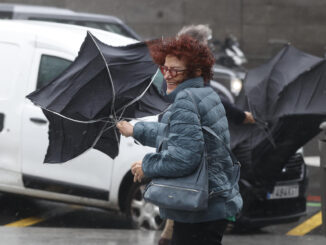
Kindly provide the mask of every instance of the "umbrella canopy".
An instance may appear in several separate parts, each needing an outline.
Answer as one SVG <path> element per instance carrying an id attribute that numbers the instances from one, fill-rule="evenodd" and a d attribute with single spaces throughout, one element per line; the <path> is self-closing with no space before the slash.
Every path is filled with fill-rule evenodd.
<path id="1" fill-rule="evenodd" d="M 319 64 L 324 61 L 323 59 L 303 52 L 289 45 L 287 45 L 274 57 L 267 63 L 249 71 L 245 80 L 245 91 L 248 101 L 248 105 L 255 118 L 266 122 L 282 116 L 291 113 L 287 106 L 285 107 L 279 102 L 280 98 L 284 104 L 297 106 L 296 102 L 300 99 L 298 96 L 291 97 L 287 94 L 291 90 L 295 94 L 300 91 L 304 91 L 303 94 L 297 95 L 307 98 L 311 98 L 315 96 L 313 93 L 306 92 L 298 86 L 294 89 L 292 88 L 285 92 L 285 89 L 295 81 L 297 82 L 297 79 L 301 74 L 306 73 Z M 321 69 L 310 73 L 310 77 L 305 77 L 301 83 L 308 87 L 316 79 L 318 79 L 318 73 L 322 72 Z M 319 109 L 323 112 L 325 111 L 322 105 L 319 105 Z M 278 114 L 274 115 L 277 110 Z M 308 108 L 307 112 L 310 112 Z"/>
<path id="2" fill-rule="evenodd" d="M 245 82 L 245 90 L 240 101 L 240 106 L 245 110 L 251 110 L 258 122 L 256 125 L 231 125 L 231 140 L 232 148 L 236 151 L 244 145 L 251 156 L 251 171 L 255 173 L 255 177 L 259 178 L 263 181 L 273 182 L 291 156 L 301 147 L 320 132 L 319 125 L 326 117 L 326 63 L 324 59 L 307 54 L 291 46 L 287 46 L 267 63 L 248 72 Z"/>
<path id="3" fill-rule="evenodd" d="M 27 96 L 34 104 L 41 107 L 49 122 L 49 145 L 45 162 L 52 163 L 65 162 L 92 148 L 98 149 L 114 159 L 118 154 L 120 135 L 114 124 L 121 119 L 131 119 L 158 114 L 165 110 L 169 104 L 160 94 L 152 83 L 154 76 L 158 70 L 157 65 L 153 62 L 148 49 L 145 43 L 138 43 L 120 47 L 113 47 L 101 42 L 88 32 L 76 59 L 62 74 L 47 85 Z"/>

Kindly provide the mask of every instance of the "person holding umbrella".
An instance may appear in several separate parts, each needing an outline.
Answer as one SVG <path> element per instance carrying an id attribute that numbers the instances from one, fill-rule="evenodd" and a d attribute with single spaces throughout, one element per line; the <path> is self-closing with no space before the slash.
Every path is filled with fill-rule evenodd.
<path id="1" fill-rule="evenodd" d="M 221 101 L 224 107 L 228 121 L 237 124 L 252 124 L 256 122 L 251 112 L 242 110 L 237 107 L 226 100 L 221 96 Z M 201 24 L 197 25 L 193 25 L 185 26 L 178 32 L 177 37 L 184 35 L 190 36 L 198 41 L 202 44 L 208 46 L 208 42 L 212 37 L 212 32 L 211 27 L 210 29 L 208 25 Z M 165 224 L 165 226 L 158 244 L 161 245 L 166 245 L 170 244 L 170 241 L 172 237 L 173 225 L 173 220 L 168 219 Z M 164 83 L 162 87 L 166 88 Z"/>
<path id="2" fill-rule="evenodd" d="M 148 153 L 142 161 L 135 162 L 131 169 L 134 176 L 134 181 L 140 181 L 144 178 L 168 177 L 173 178 L 189 174 L 199 166 L 204 148 L 206 146 L 208 157 L 209 190 L 210 196 L 207 209 L 203 211 L 172 211 L 160 207 L 161 218 L 174 220 L 172 244 L 220 244 L 229 218 L 235 216 L 240 210 L 242 206 L 242 201 L 237 184 L 231 185 L 232 175 L 229 170 L 234 166 L 226 146 L 229 147 L 229 136 L 228 125 L 224 109 L 219 98 L 212 88 L 204 86 L 209 80 L 212 75 L 212 67 L 214 63 L 213 56 L 206 45 L 203 45 L 189 36 L 179 36 L 181 37 L 164 40 L 151 48 L 154 61 L 159 64 L 167 85 L 167 95 L 172 104 L 163 116 L 161 122 L 138 122 L 133 126 L 124 120 L 116 124 L 120 133 L 127 137 L 132 136 L 141 143 L 145 145 L 158 147 L 158 143 L 163 139 L 163 131 L 168 129 L 167 147 L 163 149 L 157 149 L 156 153 Z M 203 133 L 202 126 L 210 127 L 219 137 L 224 142 Z M 195 100 L 193 103 L 186 90 L 191 91 Z M 196 114 L 196 103 L 200 114 Z M 223 193 L 223 199 L 217 193 Z"/>

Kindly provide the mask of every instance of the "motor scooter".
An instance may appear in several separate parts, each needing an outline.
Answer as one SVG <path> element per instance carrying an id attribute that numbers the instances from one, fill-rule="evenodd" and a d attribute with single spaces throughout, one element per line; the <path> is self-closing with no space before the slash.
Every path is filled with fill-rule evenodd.
<path id="1" fill-rule="evenodd" d="M 213 52 L 216 60 L 216 63 L 223 66 L 230 68 L 237 69 L 243 69 L 243 65 L 247 62 L 244 52 L 240 49 L 240 45 L 237 39 L 234 35 L 228 35 L 224 40 L 223 42 L 216 40 L 211 41 L 209 45 Z"/>

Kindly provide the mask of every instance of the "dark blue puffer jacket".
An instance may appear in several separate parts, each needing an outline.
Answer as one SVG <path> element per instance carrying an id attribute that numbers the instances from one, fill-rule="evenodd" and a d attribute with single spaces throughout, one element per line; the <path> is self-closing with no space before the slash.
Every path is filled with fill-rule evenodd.
<path id="1" fill-rule="evenodd" d="M 160 209 L 162 218 L 169 218 L 181 222 L 185 222 L 194 223 L 227 218 L 236 215 L 240 210 L 242 206 L 242 200 L 238 190 L 238 185 L 232 185 L 230 181 L 232 177 L 232 162 L 228 152 L 223 143 L 214 137 L 202 131 L 201 126 L 208 126 L 221 138 L 228 147 L 230 139 L 227 121 L 224 108 L 217 94 L 209 87 L 204 87 L 203 79 L 199 77 L 185 81 L 178 86 L 173 92 L 168 95 L 173 103 L 163 115 L 161 122 L 137 122 L 134 128 L 134 138 L 146 146 L 158 147 L 164 140 L 167 146 L 167 148 L 155 153 L 150 153 L 145 156 L 143 160 L 143 169 L 145 176 L 149 178 L 162 177 L 174 177 L 186 175 L 191 173 L 199 166 L 204 148 L 204 136 L 208 155 L 207 161 L 208 163 L 209 187 L 210 197 L 208 209 L 204 211 L 195 212 Z M 186 89 L 190 90 L 198 106 L 201 122 L 198 117 L 194 103 L 185 90 Z M 166 127 L 168 127 L 168 136 L 164 138 L 164 132 Z"/>

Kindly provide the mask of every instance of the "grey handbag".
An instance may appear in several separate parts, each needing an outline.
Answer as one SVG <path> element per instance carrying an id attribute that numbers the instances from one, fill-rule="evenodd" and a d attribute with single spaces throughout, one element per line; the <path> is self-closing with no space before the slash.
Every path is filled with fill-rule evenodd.
<path id="1" fill-rule="evenodd" d="M 208 192 L 208 174 L 206 158 L 207 155 L 206 146 L 199 167 L 191 174 L 186 176 L 174 178 L 154 178 L 147 186 L 144 193 L 144 199 L 162 208 L 166 208 L 171 209 L 187 211 L 196 211 L 205 210 L 208 206 L 209 193 Z M 213 130 L 207 127 L 203 127 L 201 128 L 221 140 L 215 133 Z M 195 105 L 199 119 L 200 117 L 199 111 L 190 91 L 185 90 L 191 97 Z M 226 145 L 225 146 L 230 153 L 232 159 L 234 162 L 234 157 Z M 166 131 L 164 136 L 168 136 L 168 131 Z"/>
<path id="2" fill-rule="evenodd" d="M 190 211 L 197 211 L 206 209 L 208 205 L 208 177 L 207 166 L 206 161 L 204 156 L 202 159 L 200 166 L 191 174 L 183 177 L 173 178 L 156 178 L 151 181 L 147 186 L 144 193 L 144 199 L 162 208 L 166 208 L 179 210 Z"/>

